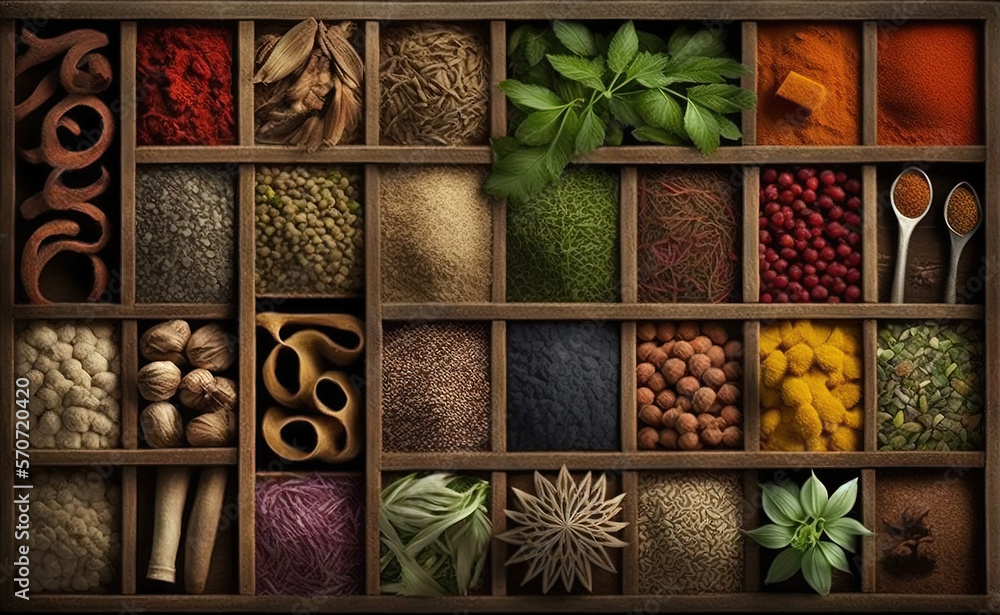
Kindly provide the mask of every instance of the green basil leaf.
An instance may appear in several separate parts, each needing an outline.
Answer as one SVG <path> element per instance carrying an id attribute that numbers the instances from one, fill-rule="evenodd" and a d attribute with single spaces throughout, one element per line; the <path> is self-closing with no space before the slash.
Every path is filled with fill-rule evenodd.
<path id="1" fill-rule="evenodd" d="M 663 54 L 667 53 L 668 49 L 667 43 L 659 36 L 643 31 L 636 31 L 639 42 L 639 50 L 657 54 Z"/>
<path id="2" fill-rule="evenodd" d="M 582 56 L 589 57 L 597 55 L 598 51 L 593 37 L 587 27 L 580 23 L 560 20 L 553 21 L 553 29 L 560 42 L 570 51 L 575 54 Z"/>
<path id="3" fill-rule="evenodd" d="M 715 152 L 720 144 L 720 135 L 718 123 L 710 111 L 701 108 L 693 102 L 689 101 L 684 116 L 684 124 L 686 132 L 701 153 L 706 156 Z"/>
<path id="4" fill-rule="evenodd" d="M 565 108 L 565 103 L 556 93 L 549 89 L 538 85 L 524 83 L 511 79 L 498 83 L 499 89 L 504 92 L 513 104 L 524 109 L 549 110 Z"/>
<path id="5" fill-rule="evenodd" d="M 616 73 L 620 73 L 624 71 L 636 56 L 638 52 L 639 41 L 632 21 L 628 21 L 623 24 L 612 38 L 609 44 L 607 58 L 609 68 Z"/>
<path id="6" fill-rule="evenodd" d="M 645 121 L 652 126 L 666 130 L 680 136 L 685 136 L 685 131 L 683 117 L 683 111 L 679 103 L 668 93 L 662 90 L 655 89 L 645 91 L 635 97 L 635 108 Z"/>
<path id="7" fill-rule="evenodd" d="M 854 478 L 838 488 L 830 498 L 820 516 L 829 522 L 844 517 L 854 506 L 856 502 L 858 487 L 858 479 Z"/>
<path id="8" fill-rule="evenodd" d="M 564 109 L 554 109 L 552 110 L 536 111 L 528 115 L 518 127 L 515 134 L 516 139 L 519 143 L 530 146 L 547 144 L 552 141 L 560 122 Z"/>
<path id="9" fill-rule="evenodd" d="M 822 514 L 826 507 L 829 499 L 827 490 L 825 486 L 812 472 L 810 477 L 804 482 L 800 495 L 800 501 L 804 510 L 809 517 L 815 518 L 819 518 Z"/>
<path id="10" fill-rule="evenodd" d="M 570 107 L 565 114 L 556 136 L 548 148 L 548 155 L 545 161 L 546 168 L 549 174 L 548 180 L 553 180 L 559 177 L 566 166 L 572 158 L 575 150 L 577 135 L 580 131 L 581 119 L 578 113 Z"/>
<path id="11" fill-rule="evenodd" d="M 694 57 L 679 59 L 675 57 L 671 59 L 664 71 L 666 75 L 672 82 L 691 83 L 722 83 L 728 78 L 735 78 L 749 71 L 746 67 L 733 60 L 727 58 L 707 57 Z"/>
<path id="12" fill-rule="evenodd" d="M 606 126 L 605 145 L 614 146 L 620 146 L 624 137 L 624 132 L 621 123 L 615 119 L 609 118 L 606 122 Z"/>
<path id="13" fill-rule="evenodd" d="M 632 134 L 635 139 L 642 142 L 651 142 L 671 146 L 679 146 L 687 144 L 677 136 L 662 129 L 650 126 L 642 126 L 633 130 Z"/>
<path id="14" fill-rule="evenodd" d="M 787 547 L 790 543 L 794 534 L 794 528 L 786 526 L 780 526 L 776 524 L 768 524 L 759 528 L 745 532 L 747 535 L 754 539 L 757 543 L 766 548 L 773 549 L 778 549 Z"/>
<path id="15" fill-rule="evenodd" d="M 675 30 L 668 43 L 668 52 L 672 58 L 679 60 L 695 56 L 718 56 L 725 52 L 725 43 L 721 32 L 714 32 L 707 29 L 698 31 L 692 34 L 682 25 Z"/>
<path id="16" fill-rule="evenodd" d="M 830 591 L 832 578 L 832 571 L 831 566 L 822 552 L 818 547 L 814 546 L 807 550 L 802 557 L 801 567 L 806 581 L 819 595 L 824 596 L 828 595 Z"/>
<path id="17" fill-rule="evenodd" d="M 493 160 L 495 161 L 504 156 L 518 149 L 519 145 L 516 139 L 510 136 L 503 136 L 491 140 L 491 149 Z"/>
<path id="18" fill-rule="evenodd" d="M 724 138 L 731 140 L 739 140 L 742 136 L 740 128 L 733 122 L 724 116 L 722 115 L 715 115 L 719 126 L 720 135 Z"/>
<path id="19" fill-rule="evenodd" d="M 668 58 L 661 54 L 653 54 L 643 51 L 638 54 L 626 70 L 626 78 L 630 80 L 634 79 L 639 83 L 647 87 L 662 87 L 658 84 L 666 84 L 666 78 L 663 73 L 663 70 L 667 64 Z"/>
<path id="20" fill-rule="evenodd" d="M 849 562 L 843 550 L 835 544 L 820 540 L 817 544 L 822 553 L 831 566 L 844 572 L 851 573 Z"/>
<path id="21" fill-rule="evenodd" d="M 802 560 L 802 552 L 792 548 L 787 548 L 778 554 L 772 563 L 764 582 L 766 584 L 778 583 L 786 580 L 792 577 L 800 568 Z"/>
<path id="22" fill-rule="evenodd" d="M 497 198 L 504 199 L 511 198 L 525 200 L 541 191 L 551 179 L 548 165 L 549 147 L 533 147 L 515 150 L 496 160 L 492 166 L 492 170 L 483 187 L 485 192 Z"/>
<path id="23" fill-rule="evenodd" d="M 563 76 L 568 79 L 579 82 L 588 87 L 602 92 L 606 89 L 602 79 L 604 71 L 603 60 L 599 58 L 588 60 L 574 56 L 549 54 L 547 58 L 554 69 Z"/>
<path id="24" fill-rule="evenodd" d="M 524 43 L 525 58 L 530 66 L 538 65 L 544 58 L 548 50 L 542 36 L 529 35 L 526 39 Z"/>
<path id="25" fill-rule="evenodd" d="M 609 109 L 616 119 L 626 125 L 636 127 L 645 126 L 645 122 L 639 114 L 633 107 L 634 103 L 630 97 L 625 97 L 616 95 L 609 101 Z"/>
<path id="26" fill-rule="evenodd" d="M 526 40 L 531 32 L 532 28 L 528 25 L 522 25 L 515 30 L 511 35 L 508 41 L 507 55 L 512 56 Z"/>
<path id="27" fill-rule="evenodd" d="M 583 117 L 578 134 L 576 134 L 574 155 L 579 156 L 589 152 L 601 146 L 605 138 L 605 125 L 595 113 L 593 110 L 588 110 Z"/>
<path id="28" fill-rule="evenodd" d="M 756 97 L 755 93 L 730 84 L 711 84 L 696 86 L 689 88 L 686 93 L 688 98 L 705 107 L 721 113 L 732 113 L 753 107 L 756 103 Z"/>
<path id="29" fill-rule="evenodd" d="M 797 498 L 793 497 L 786 489 L 773 483 L 766 483 L 761 485 L 762 497 L 762 506 L 769 519 L 779 525 L 791 527 L 805 520 L 805 515 Z"/>

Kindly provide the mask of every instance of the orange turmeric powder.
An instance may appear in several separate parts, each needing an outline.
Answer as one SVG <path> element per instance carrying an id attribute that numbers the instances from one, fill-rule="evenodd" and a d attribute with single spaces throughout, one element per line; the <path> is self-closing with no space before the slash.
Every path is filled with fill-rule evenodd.
<path id="1" fill-rule="evenodd" d="M 769 22 L 758 24 L 757 95 L 757 143 L 763 145 L 854 145 L 860 143 L 861 118 L 860 105 L 860 32 L 857 24 L 818 22 Z M 829 94 L 822 106 L 812 112 L 776 95 L 777 90 L 792 70 L 823 85 Z"/>

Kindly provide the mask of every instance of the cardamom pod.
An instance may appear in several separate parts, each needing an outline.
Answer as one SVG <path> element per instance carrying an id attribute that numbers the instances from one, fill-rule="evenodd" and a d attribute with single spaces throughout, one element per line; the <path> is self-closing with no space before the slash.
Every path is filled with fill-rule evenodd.
<path id="1" fill-rule="evenodd" d="M 254 77 L 253 83 L 270 84 L 287 76 L 296 70 L 301 64 L 307 60 L 313 48 L 318 27 L 317 21 L 311 17 L 291 27 L 274 46 L 263 65 Z"/>

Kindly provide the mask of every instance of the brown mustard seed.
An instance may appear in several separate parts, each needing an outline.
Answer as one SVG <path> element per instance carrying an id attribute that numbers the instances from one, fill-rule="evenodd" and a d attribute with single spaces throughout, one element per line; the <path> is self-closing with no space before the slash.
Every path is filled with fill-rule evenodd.
<path id="1" fill-rule="evenodd" d="M 930 186 L 924 177 L 918 173 L 911 171 L 902 175 L 897 181 L 893 193 L 894 204 L 903 215 L 910 218 L 917 218 L 926 210 L 930 203 Z"/>
<path id="2" fill-rule="evenodd" d="M 946 209 L 948 223 L 956 233 L 963 236 L 971 232 L 979 221 L 979 213 L 975 197 L 969 189 L 963 186 L 955 190 L 952 194 Z"/>

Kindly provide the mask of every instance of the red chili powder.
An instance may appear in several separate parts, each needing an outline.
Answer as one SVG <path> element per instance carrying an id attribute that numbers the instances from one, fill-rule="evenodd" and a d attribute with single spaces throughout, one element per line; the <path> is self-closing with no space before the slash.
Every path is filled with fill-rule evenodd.
<path id="1" fill-rule="evenodd" d="M 235 143 L 232 85 L 232 34 L 226 27 L 201 25 L 165 26 L 143 25 L 139 30 L 136 48 L 136 94 L 138 103 L 137 138 L 138 145 L 218 145 Z"/>
<path id="2" fill-rule="evenodd" d="M 878 143 L 892 145 L 982 145 L 982 114 L 980 86 L 981 61 L 978 28 L 970 24 L 912 21 L 900 27 L 888 24 L 880 28 L 878 34 Z"/>

